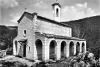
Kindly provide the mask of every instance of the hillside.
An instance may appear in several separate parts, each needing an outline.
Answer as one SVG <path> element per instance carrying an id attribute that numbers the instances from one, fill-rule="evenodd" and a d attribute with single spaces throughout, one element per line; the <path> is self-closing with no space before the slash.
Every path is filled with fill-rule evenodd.
<path id="1" fill-rule="evenodd" d="M 68 22 L 64 22 L 62 23 L 68 24 L 73 28 L 72 31 L 73 32 L 72 35 L 73 37 L 77 37 L 82 38 L 87 40 L 87 47 L 89 51 L 94 53 L 97 54 L 99 53 L 100 55 L 100 16 L 92 16 L 94 17 L 90 17 L 86 18 L 73 21 Z"/>
<path id="2" fill-rule="evenodd" d="M 13 40 L 17 35 L 17 26 L 6 26 L 0 25 L 0 49 L 3 50 L 4 50 L 8 47 L 12 47 Z"/>

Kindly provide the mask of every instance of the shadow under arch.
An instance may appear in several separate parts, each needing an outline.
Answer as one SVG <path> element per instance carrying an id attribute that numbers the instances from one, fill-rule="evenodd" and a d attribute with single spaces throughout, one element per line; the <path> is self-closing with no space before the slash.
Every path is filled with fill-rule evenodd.
<path id="1" fill-rule="evenodd" d="M 71 41 L 69 45 L 69 55 L 72 56 L 74 55 L 74 43 Z"/>
<path id="2" fill-rule="evenodd" d="M 50 49 L 49 54 L 49 58 L 55 60 L 56 60 L 56 50 L 57 42 L 54 40 L 53 39 L 50 43 L 50 48 L 49 46 Z"/>
<path id="3" fill-rule="evenodd" d="M 76 56 L 80 51 L 80 43 L 78 41 L 76 44 Z"/>
<path id="4" fill-rule="evenodd" d="M 15 41 L 15 45 L 16 51 L 17 53 L 17 44 L 18 44 L 16 39 Z"/>
<path id="5" fill-rule="evenodd" d="M 83 41 L 82 46 L 82 54 L 85 50 L 85 43 Z"/>
<path id="6" fill-rule="evenodd" d="M 66 43 L 67 42 L 63 41 L 61 43 L 61 58 L 65 57 L 66 55 Z"/>
<path id="7" fill-rule="evenodd" d="M 43 44 L 42 46 L 42 41 L 39 39 L 38 38 L 35 42 L 37 52 L 38 60 L 42 60 L 42 48 Z"/>

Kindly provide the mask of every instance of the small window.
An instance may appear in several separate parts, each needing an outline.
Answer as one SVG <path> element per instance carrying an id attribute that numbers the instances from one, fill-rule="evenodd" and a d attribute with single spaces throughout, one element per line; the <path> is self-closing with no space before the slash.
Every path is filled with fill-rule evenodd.
<path id="1" fill-rule="evenodd" d="M 24 30 L 24 38 L 26 35 L 26 30 Z"/>
<path id="2" fill-rule="evenodd" d="M 26 30 L 24 30 L 24 34 L 26 34 Z"/>
<path id="3" fill-rule="evenodd" d="M 29 46 L 29 50 L 30 52 L 30 48 Z"/>

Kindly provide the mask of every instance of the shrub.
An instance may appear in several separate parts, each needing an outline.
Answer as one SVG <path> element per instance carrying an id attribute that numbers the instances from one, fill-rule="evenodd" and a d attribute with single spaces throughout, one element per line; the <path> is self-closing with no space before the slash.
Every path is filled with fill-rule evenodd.
<path id="1" fill-rule="evenodd" d="M 25 64 L 23 64 L 19 62 L 3 62 L 2 65 L 4 67 L 27 67 L 27 65 Z"/>
<path id="2" fill-rule="evenodd" d="M 23 64 L 19 62 L 15 62 L 14 65 L 14 67 L 27 67 L 27 65 L 25 64 Z"/>

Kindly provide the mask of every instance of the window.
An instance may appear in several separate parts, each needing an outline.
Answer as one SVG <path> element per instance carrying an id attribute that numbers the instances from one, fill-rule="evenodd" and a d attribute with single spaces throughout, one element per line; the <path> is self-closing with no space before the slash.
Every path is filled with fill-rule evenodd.
<path id="1" fill-rule="evenodd" d="M 26 34 L 26 30 L 24 30 L 24 34 L 23 34 L 25 38 Z"/>
<path id="2" fill-rule="evenodd" d="M 24 34 L 26 34 L 26 30 L 24 30 Z"/>
<path id="3" fill-rule="evenodd" d="M 29 50 L 30 52 L 30 48 L 29 46 Z"/>

